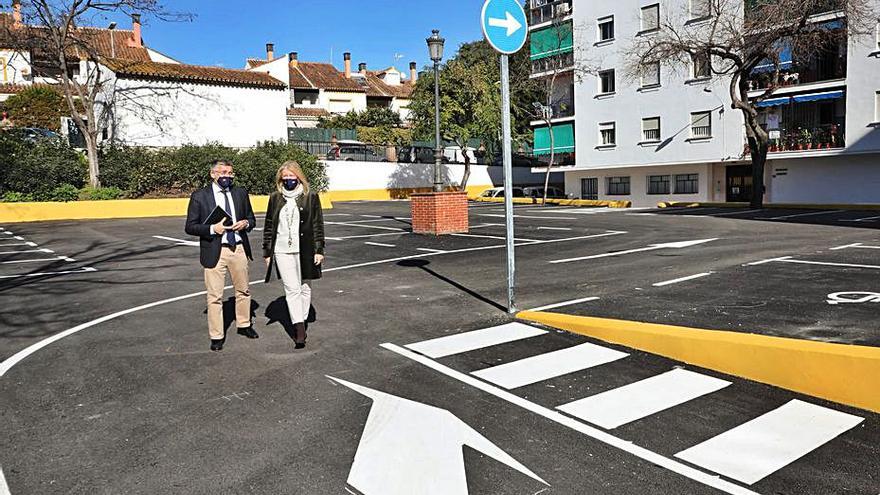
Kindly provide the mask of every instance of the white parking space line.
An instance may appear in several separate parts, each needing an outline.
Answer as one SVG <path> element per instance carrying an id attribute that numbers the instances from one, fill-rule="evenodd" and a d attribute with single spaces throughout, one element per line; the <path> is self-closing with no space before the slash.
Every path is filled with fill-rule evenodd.
<path id="1" fill-rule="evenodd" d="M 385 236 L 402 235 L 407 235 L 412 233 L 405 231 L 399 231 L 401 232 L 384 233 L 368 234 L 347 236 L 335 237 L 331 238 L 337 240 L 355 239 L 362 238 L 368 238 Z M 324 237 L 327 239 L 331 239 L 330 237 Z"/>
<path id="2" fill-rule="evenodd" d="M 551 264 L 565 263 L 579 261 L 624 255 L 670 248 L 673 249 L 678 249 L 695 246 L 701 244 L 718 240 L 718 238 L 712 238 L 710 239 L 704 239 L 688 241 L 683 241 L 657 244 L 653 244 L 646 247 L 620 251 L 616 251 L 580 257 L 555 260 L 550 261 Z"/>
<path id="3" fill-rule="evenodd" d="M 755 218 L 758 220 L 780 220 L 784 219 L 823 215 L 838 213 L 842 212 L 847 210 L 831 210 L 829 211 L 824 211 L 812 212 L 796 214 L 786 215 L 774 217 L 769 217 Z"/>
<path id="4" fill-rule="evenodd" d="M 497 226 L 505 226 L 505 224 L 497 223 L 483 223 L 485 224 L 481 224 L 470 226 L 469 225 L 469 229 L 483 228 Z"/>
<path id="5" fill-rule="evenodd" d="M 762 209 L 751 209 L 753 210 L 737 211 L 729 211 L 724 213 L 720 213 L 711 215 L 712 216 L 723 216 L 736 215 L 760 212 L 765 211 Z"/>
<path id="6" fill-rule="evenodd" d="M 803 264 L 849 268 L 880 269 L 880 265 L 853 264 L 847 263 L 826 262 L 803 260 L 793 259 L 792 255 L 783 257 L 774 258 L 746 264 L 742 266 L 755 266 L 773 262 Z"/>
<path id="7" fill-rule="evenodd" d="M 835 250 L 839 250 L 852 248 L 861 249 L 880 249 L 880 246 L 866 245 L 862 243 L 855 243 L 847 245 L 839 246 L 828 249 L 833 251 Z"/>
<path id="8" fill-rule="evenodd" d="M 331 216 L 354 216 L 353 214 L 343 213 L 325 213 L 322 215 L 326 217 Z"/>
<path id="9" fill-rule="evenodd" d="M 559 227 L 545 227 L 541 226 L 543 227 L 537 227 L 537 230 L 547 230 L 566 231 L 571 231 L 572 229 L 573 228 Z"/>
<path id="10" fill-rule="evenodd" d="M 368 242 L 364 242 L 364 244 L 369 245 L 382 247 L 393 248 L 397 246 L 393 244 L 388 244 L 372 242 L 366 241 Z"/>
<path id="11" fill-rule="evenodd" d="M 509 390 L 608 363 L 627 357 L 626 353 L 589 343 L 579 345 L 526 358 L 496 366 L 472 372 L 473 375 Z"/>
<path id="12" fill-rule="evenodd" d="M 344 222 L 347 224 L 361 224 L 370 223 L 383 222 L 399 220 L 410 220 L 409 218 L 399 217 L 390 217 L 386 218 L 377 219 L 361 220 L 356 220 Z"/>
<path id="13" fill-rule="evenodd" d="M 379 215 L 362 214 L 359 216 L 363 217 L 370 218 L 381 218 L 381 216 Z"/>
<path id="14" fill-rule="evenodd" d="M 697 274 L 657 283 L 652 284 L 652 286 L 657 287 L 661 287 L 678 283 L 708 276 L 715 272 L 705 272 Z"/>
<path id="15" fill-rule="evenodd" d="M 15 251 L 6 251 L 0 252 L 0 255 L 12 254 L 29 253 L 55 253 L 52 250 L 44 248 L 38 249 L 25 250 Z"/>
<path id="16" fill-rule="evenodd" d="M 393 227 L 386 227 L 382 226 L 361 224 L 357 223 L 341 222 L 325 222 L 325 224 L 330 225 L 339 225 L 356 227 L 377 229 L 384 230 L 404 231 L 404 229 Z"/>
<path id="17" fill-rule="evenodd" d="M 0 495 L 10 495 L 11 493 L 6 480 L 1 466 L 0 469 Z"/>
<path id="18" fill-rule="evenodd" d="M 507 238 L 503 236 L 484 235 L 476 234 L 453 233 L 448 235 L 458 237 L 481 238 L 489 239 L 504 240 Z M 513 240 L 520 242 L 539 242 L 542 240 L 534 239 L 516 238 Z"/>
<path id="19" fill-rule="evenodd" d="M 535 327 L 516 322 L 497 326 L 446 336 L 406 345 L 407 348 L 432 358 L 439 358 L 524 339 L 546 334 L 547 332 Z"/>
<path id="20" fill-rule="evenodd" d="M 683 369 L 675 369 L 668 372 L 582 399 L 558 406 L 558 410 L 607 429 L 612 429 L 649 416 L 727 387 L 731 382 Z"/>
<path id="21" fill-rule="evenodd" d="M 540 216 L 531 216 L 515 214 L 514 213 L 513 218 L 541 219 L 558 220 L 575 220 L 578 219 L 574 217 L 570 217 Z M 505 214 L 478 214 L 479 216 L 494 217 L 505 217 Z"/>
<path id="22" fill-rule="evenodd" d="M 655 465 L 707 486 L 712 487 L 730 495 L 758 495 L 756 492 L 662 455 L 635 444 L 629 439 L 622 439 L 563 414 L 535 403 L 434 361 L 426 357 L 391 343 L 384 343 L 381 347 L 420 364 L 451 378 L 561 425 Z"/>
<path id="23" fill-rule="evenodd" d="M 656 213 L 627 213 L 624 215 L 629 216 L 658 216 L 658 214 Z"/>
<path id="24" fill-rule="evenodd" d="M 75 261 L 74 259 L 62 256 L 53 258 L 37 259 L 18 260 L 6 261 L 0 261 L 0 264 L 17 264 L 21 263 L 42 262 L 60 261 L 71 262 Z"/>
<path id="25" fill-rule="evenodd" d="M 426 248 L 416 248 L 417 251 L 420 251 L 432 253 L 443 253 L 447 252 L 445 250 L 441 250 Z"/>
<path id="26" fill-rule="evenodd" d="M 538 307 L 529 309 L 526 311 L 543 311 L 575 304 L 597 300 L 600 298 L 594 296 L 592 297 L 588 297 L 566 301 L 561 302 Z"/>
<path id="27" fill-rule="evenodd" d="M 838 221 L 845 222 L 860 222 L 873 221 L 880 220 L 880 216 L 873 216 L 871 217 L 866 217 L 854 219 L 842 219 Z"/>
<path id="28" fill-rule="evenodd" d="M 22 274 L 18 275 L 4 275 L 0 276 L 0 280 L 1 279 L 26 278 L 31 277 L 74 274 L 81 273 L 96 272 L 97 269 L 90 267 L 85 267 L 78 269 L 74 270 L 58 271 L 53 271 L 33 273 Z M 2 491 L 0 491 L 0 495 L 2 495 Z"/>
<path id="29" fill-rule="evenodd" d="M 863 418 L 793 399 L 783 406 L 697 445 L 674 455 L 679 458 L 728 477 L 749 484 L 753 484 L 823 445 L 862 422 Z"/>
<path id="30" fill-rule="evenodd" d="M 36 243 L 32 242 L 20 242 L 16 243 L 0 243 L 0 247 L 22 246 L 36 247 L 37 245 Z"/>

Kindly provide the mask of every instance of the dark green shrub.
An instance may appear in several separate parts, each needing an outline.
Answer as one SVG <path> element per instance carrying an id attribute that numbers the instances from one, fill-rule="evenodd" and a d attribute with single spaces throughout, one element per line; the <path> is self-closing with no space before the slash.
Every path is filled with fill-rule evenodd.
<path id="1" fill-rule="evenodd" d="M 48 199 L 56 187 L 66 184 L 78 189 L 85 184 L 87 176 L 87 163 L 85 157 L 65 144 L 54 140 L 45 140 L 29 141 L 21 138 L 20 134 L 13 132 L 0 132 L 0 193 L 7 191 L 17 191 L 32 195 L 38 200 Z"/>
<path id="2" fill-rule="evenodd" d="M 0 201 L 5 202 L 29 202 L 34 201 L 33 196 L 28 194 L 17 192 L 9 191 L 4 193 L 2 197 L 0 197 Z"/>
<path id="3" fill-rule="evenodd" d="M 89 200 L 93 201 L 121 199 L 125 194 L 123 191 L 115 187 L 107 187 L 95 188 L 87 187 L 80 190 L 78 199 L 86 201 Z"/>
<path id="4" fill-rule="evenodd" d="M 216 143 L 210 143 L 203 145 L 188 144 L 165 152 L 172 177 L 173 188 L 185 191 L 191 191 L 207 185 L 210 181 L 210 166 L 214 161 L 222 159 L 237 162 L 237 150 Z"/>
<path id="5" fill-rule="evenodd" d="M 253 148 L 240 153 L 235 164 L 236 184 L 246 188 L 252 194 L 269 194 L 275 190 L 275 175 L 279 166 L 286 161 L 293 160 L 297 161 L 303 169 L 313 189 L 320 192 L 327 190 L 327 179 L 324 166 L 316 158 L 297 146 L 285 143 L 273 142 L 264 142 Z"/>
<path id="6" fill-rule="evenodd" d="M 76 201 L 79 197 L 79 188 L 69 184 L 63 184 L 54 188 L 46 195 L 39 198 L 42 200 L 63 202 Z"/>

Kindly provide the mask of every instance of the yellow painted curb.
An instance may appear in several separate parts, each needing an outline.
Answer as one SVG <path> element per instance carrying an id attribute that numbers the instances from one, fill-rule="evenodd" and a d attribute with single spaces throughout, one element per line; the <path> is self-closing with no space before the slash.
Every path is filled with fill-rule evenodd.
<path id="1" fill-rule="evenodd" d="M 827 209 L 846 210 L 880 210 L 880 204 L 822 204 L 800 203 L 768 203 L 763 205 L 763 208 L 772 209 L 814 209 L 823 210 Z M 658 208 L 677 207 L 684 207 L 688 208 L 695 207 L 739 208 L 751 206 L 746 202 L 658 202 Z"/>
<path id="2" fill-rule="evenodd" d="M 5 203 L 0 203 L 0 222 L 7 223 L 66 220 L 103 219 L 140 218 L 178 216 L 185 216 L 189 198 L 167 198 L 163 199 L 143 199 L 121 200 L 59 202 Z M 256 213 L 262 213 L 266 211 L 269 196 L 251 196 L 252 207 Z M 332 209 L 332 200 L 324 193 L 320 194 L 322 209 Z"/>
<path id="3" fill-rule="evenodd" d="M 717 330 L 707 330 L 677 326 L 542 312 L 524 311 L 517 314 L 517 318 L 536 322 L 605 341 L 659 355 L 705 368 L 871 411 L 880 413 L 880 348 L 864 346 L 836 344 Z"/>
<path id="4" fill-rule="evenodd" d="M 592 200 L 570 199 L 548 199 L 547 204 L 567 206 L 588 206 L 597 207 L 620 208 L 627 208 L 631 207 L 631 201 Z M 513 204 L 543 204 L 543 198 L 512 198 Z M 504 198 L 480 198 L 478 197 L 473 200 L 480 202 L 503 203 Z"/>

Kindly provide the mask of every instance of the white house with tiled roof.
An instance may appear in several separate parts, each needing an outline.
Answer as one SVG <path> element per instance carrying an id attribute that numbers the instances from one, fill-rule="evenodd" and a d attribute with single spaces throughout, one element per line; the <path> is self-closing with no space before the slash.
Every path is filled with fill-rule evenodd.
<path id="1" fill-rule="evenodd" d="M 287 111 L 288 126 L 292 128 L 315 128 L 320 118 L 335 115 L 343 115 L 353 111 L 360 112 L 375 106 L 387 107 L 401 114 L 402 119 L 407 119 L 409 115 L 408 107 L 416 75 L 414 62 L 410 64 L 410 79 L 404 79 L 401 73 L 392 67 L 380 72 L 369 72 L 362 63 L 359 71 L 353 72 L 351 66 L 351 54 L 347 52 L 343 54 L 344 69 L 342 73 L 329 63 L 299 61 L 297 52 L 289 52 L 287 56 L 275 57 L 273 44 L 267 44 L 266 59 L 246 59 L 246 70 L 267 73 L 278 79 L 286 80 L 289 96 Z"/>
<path id="2" fill-rule="evenodd" d="M 78 27 L 76 35 L 97 53 L 98 65 L 92 65 L 84 60 L 69 66 L 68 75 L 81 83 L 100 84 L 104 111 L 99 112 L 103 140 L 152 147 L 166 147 L 214 142 L 233 147 L 251 147 L 262 141 L 285 140 L 287 136 L 286 109 L 289 100 L 286 79 L 277 79 L 265 73 L 184 64 L 145 45 L 142 38 L 140 16 L 133 14 L 131 30 Z M 26 25 L 22 17 L 21 3 L 15 0 L 12 13 L 0 13 L 0 78 L 5 72 L 7 79 L 0 81 L 0 100 L 35 84 L 57 84 L 60 74 L 48 61 L 21 47 L 20 39 L 41 35 L 42 27 Z M 94 78 L 96 68 L 100 68 L 100 80 Z"/>

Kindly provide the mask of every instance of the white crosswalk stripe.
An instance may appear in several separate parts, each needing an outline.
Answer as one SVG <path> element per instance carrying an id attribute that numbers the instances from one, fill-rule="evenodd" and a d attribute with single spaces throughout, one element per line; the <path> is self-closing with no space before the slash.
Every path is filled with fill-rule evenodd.
<path id="1" fill-rule="evenodd" d="M 683 369 L 676 369 L 671 371 L 557 407 L 561 411 L 607 429 L 612 429 L 673 407 L 729 386 L 730 382 Z"/>
<path id="2" fill-rule="evenodd" d="M 438 358 L 492 346 L 545 334 L 547 332 L 532 326 L 519 323 L 510 323 L 503 325 L 433 339 L 404 346 L 412 350 L 433 358 Z"/>
<path id="3" fill-rule="evenodd" d="M 628 356 L 628 354 L 589 343 L 585 343 L 572 347 L 542 354 L 481 370 L 472 373 L 473 375 L 508 389 L 512 389 L 608 363 Z"/>
<path id="4" fill-rule="evenodd" d="M 676 454 L 679 458 L 741 482 L 752 484 L 802 457 L 862 422 L 863 418 L 793 399 L 783 406 L 699 444 Z"/>

